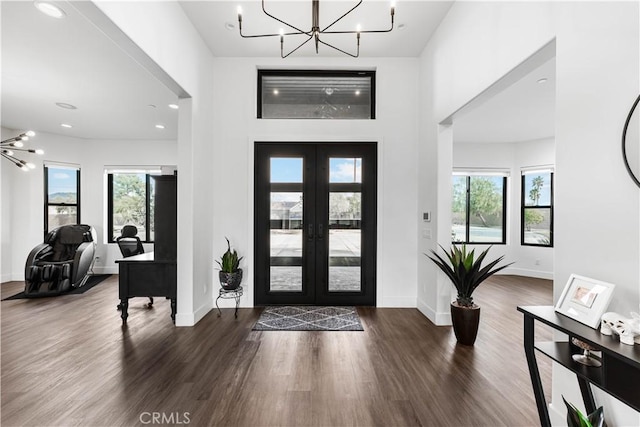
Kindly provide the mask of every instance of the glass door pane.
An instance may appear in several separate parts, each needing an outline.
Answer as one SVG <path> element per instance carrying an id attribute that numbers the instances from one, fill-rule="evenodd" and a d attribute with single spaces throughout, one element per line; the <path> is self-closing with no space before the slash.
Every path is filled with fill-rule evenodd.
<path id="1" fill-rule="evenodd" d="M 270 217 L 270 278 L 269 285 L 271 291 L 302 291 L 302 272 L 303 238 L 302 222 L 303 214 L 303 194 L 299 192 L 271 192 Z"/>
<path id="2" fill-rule="evenodd" d="M 342 291 L 357 292 L 361 290 L 361 199 L 361 192 L 330 192 L 329 197 L 329 269 L 328 288 L 329 292 L 338 292 Z"/>

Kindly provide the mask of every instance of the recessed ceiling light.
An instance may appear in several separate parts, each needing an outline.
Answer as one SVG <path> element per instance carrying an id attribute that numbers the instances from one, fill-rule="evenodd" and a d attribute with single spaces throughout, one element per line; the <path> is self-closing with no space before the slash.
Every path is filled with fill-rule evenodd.
<path id="1" fill-rule="evenodd" d="M 176 104 L 168 104 L 168 107 L 172 109 L 179 109 L 179 106 Z"/>
<path id="2" fill-rule="evenodd" d="M 54 4 L 49 2 L 36 0 L 33 5 L 40 11 L 48 16 L 60 19 L 66 17 L 66 12 L 58 6 Z"/>
<path id="3" fill-rule="evenodd" d="M 546 78 L 541 78 L 537 80 L 537 83 L 542 84 L 546 83 L 549 80 Z"/>
<path id="4" fill-rule="evenodd" d="M 69 124 L 63 123 L 59 125 L 62 127 L 67 128 L 72 128 L 73 126 Z"/>
<path id="5" fill-rule="evenodd" d="M 356 90 L 355 93 L 356 96 L 359 96 L 360 94 L 360 90 Z"/>
<path id="6" fill-rule="evenodd" d="M 278 95 L 279 92 L 278 89 L 274 89 L 273 92 L 274 95 Z"/>
<path id="7" fill-rule="evenodd" d="M 159 129 L 165 129 L 165 126 L 161 124 L 156 124 L 155 127 Z"/>
<path id="8" fill-rule="evenodd" d="M 235 24 L 231 22 L 225 22 L 225 28 L 230 31 L 236 30 L 235 29 Z"/>
<path id="9" fill-rule="evenodd" d="M 71 104 L 60 102 L 56 102 L 58 103 L 54 104 L 61 108 L 67 109 L 71 109 L 73 110 L 77 109 L 77 107 Z"/>

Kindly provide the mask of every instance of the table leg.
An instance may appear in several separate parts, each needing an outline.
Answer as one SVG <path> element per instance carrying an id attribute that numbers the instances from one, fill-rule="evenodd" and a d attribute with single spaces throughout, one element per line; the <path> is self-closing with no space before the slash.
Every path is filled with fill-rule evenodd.
<path id="1" fill-rule="evenodd" d="M 596 409 L 595 401 L 593 395 L 592 391 L 588 382 L 583 378 L 577 375 L 577 377 L 586 411 L 587 415 L 593 413 Z"/>
<path id="2" fill-rule="evenodd" d="M 173 299 L 172 297 L 170 302 L 171 310 L 171 317 L 174 324 L 175 324 L 175 318 L 177 306 L 177 302 L 175 296 Z"/>
<path id="3" fill-rule="evenodd" d="M 544 395 L 542 384 L 535 354 L 534 341 L 534 318 L 530 316 L 524 315 L 524 347 L 530 375 L 533 387 L 533 390 L 540 419 L 540 423 L 542 427 L 551 427 L 551 423 Z"/>
<path id="4" fill-rule="evenodd" d="M 121 316 L 123 325 L 127 323 L 128 311 L 127 313 L 128 307 L 128 299 L 124 298 L 126 299 L 121 299 L 120 308 L 121 312 Z"/>
<path id="5" fill-rule="evenodd" d="M 240 301 L 240 296 L 238 295 L 236 295 L 235 298 L 236 305 L 235 310 L 235 318 L 237 318 L 238 314 L 239 303 Z"/>
<path id="6" fill-rule="evenodd" d="M 218 305 L 218 301 L 220 298 L 220 294 L 216 299 L 216 305 L 218 312 L 218 317 L 221 317 L 221 311 Z"/>

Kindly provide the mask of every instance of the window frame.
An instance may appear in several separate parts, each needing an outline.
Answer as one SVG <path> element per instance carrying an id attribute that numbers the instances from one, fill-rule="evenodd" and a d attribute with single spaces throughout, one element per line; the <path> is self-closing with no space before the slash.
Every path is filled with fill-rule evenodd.
<path id="1" fill-rule="evenodd" d="M 81 180 L 80 166 L 74 165 L 65 165 L 53 163 L 46 163 L 43 165 L 44 177 L 44 236 L 46 237 L 50 230 L 48 229 L 49 225 L 49 207 L 53 206 L 72 207 L 76 206 L 76 224 L 81 224 Z M 49 173 L 49 168 L 57 168 L 76 171 L 76 204 L 66 203 L 51 203 L 49 200 L 49 181 L 48 177 Z"/>
<path id="2" fill-rule="evenodd" d="M 465 237 L 464 241 L 454 241 L 453 244 L 482 245 L 507 245 L 507 217 L 508 207 L 507 202 L 508 196 L 508 173 L 498 173 L 498 174 L 489 172 L 485 173 L 478 173 L 467 171 L 456 171 L 453 176 L 464 177 L 466 185 L 465 194 L 466 194 L 465 207 Z M 488 177 L 491 176 L 496 176 L 501 177 L 503 181 L 502 198 L 502 237 L 500 242 L 492 241 L 476 241 L 470 242 L 470 222 L 471 216 L 469 207 L 470 207 L 471 192 L 470 189 L 472 177 Z"/>
<path id="3" fill-rule="evenodd" d="M 107 179 L 107 234 L 107 243 L 117 243 L 113 232 L 113 209 L 114 205 L 113 200 L 113 174 L 145 174 L 145 223 L 149 226 L 151 217 L 151 177 L 158 174 L 148 170 L 144 171 L 138 170 L 112 170 L 110 171 L 106 171 Z M 144 243 L 154 243 L 154 240 L 150 239 L 151 227 L 146 225 L 144 238 L 140 236 L 140 240 Z"/>
<path id="4" fill-rule="evenodd" d="M 520 230 L 521 246 L 542 247 L 554 248 L 554 169 L 541 168 L 539 169 L 532 169 L 522 170 L 521 175 L 521 225 Z M 549 209 L 550 220 L 549 229 L 550 233 L 549 244 L 529 243 L 525 243 L 525 212 L 529 209 Z M 534 205 L 528 206 L 524 203 L 527 198 L 525 194 L 526 187 L 525 182 L 525 177 L 529 175 L 537 173 L 549 173 L 550 177 L 550 205 Z"/>
<path id="5" fill-rule="evenodd" d="M 371 78 L 370 115 L 369 119 L 358 119 L 361 120 L 376 120 L 376 70 L 310 70 L 288 69 L 257 69 L 257 119 L 270 120 L 262 117 L 262 76 L 279 76 L 302 77 L 358 77 L 367 76 Z M 313 118 L 300 118 L 302 119 L 317 120 Z M 295 120 L 282 118 L 281 120 Z"/>

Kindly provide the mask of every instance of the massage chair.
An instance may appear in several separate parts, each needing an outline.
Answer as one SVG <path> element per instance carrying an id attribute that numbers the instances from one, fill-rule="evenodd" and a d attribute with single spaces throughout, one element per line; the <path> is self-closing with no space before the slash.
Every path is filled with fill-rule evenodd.
<path id="1" fill-rule="evenodd" d="M 83 286 L 88 278 L 88 274 L 93 264 L 97 239 L 95 229 L 90 225 L 67 225 L 59 227 L 49 232 L 43 242 L 31 250 L 25 265 L 25 297 L 43 297 L 54 296 L 66 293 L 76 288 Z"/>

